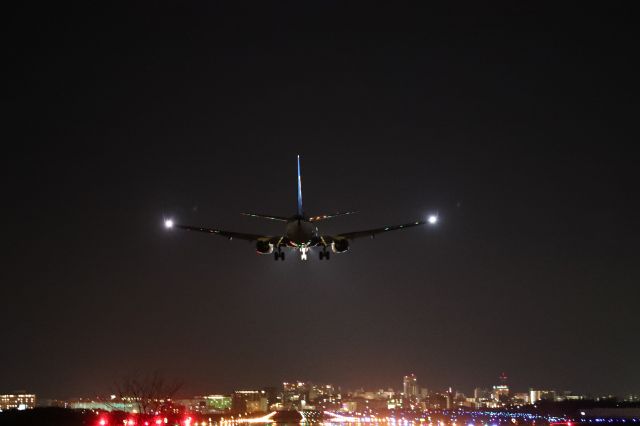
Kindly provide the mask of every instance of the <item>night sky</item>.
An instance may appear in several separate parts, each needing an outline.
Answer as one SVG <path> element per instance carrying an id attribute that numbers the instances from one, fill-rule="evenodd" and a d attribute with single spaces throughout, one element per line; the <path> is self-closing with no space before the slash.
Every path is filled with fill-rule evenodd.
<path id="1" fill-rule="evenodd" d="M 43 8 L 31 3 L 4 12 L 5 110 L 2 156 L 3 229 L 0 304 L 0 392 L 25 389 L 46 398 L 107 394 L 116 379 L 135 372 L 159 371 L 183 381 L 186 395 L 271 385 L 297 379 L 341 385 L 343 389 L 401 387 L 402 374 L 416 372 L 420 385 L 435 390 L 451 386 L 470 394 L 474 386 L 491 386 L 505 370 L 514 389 L 542 388 L 622 395 L 640 391 L 640 280 L 638 158 L 631 146 L 638 141 L 637 11 L 625 8 L 612 9 L 443 6 L 437 9 L 321 1 L 208 4 L 159 3 L 107 5 L 53 3 Z M 315 252 L 306 264 L 290 253 L 284 263 L 256 254 L 252 243 L 162 228 L 164 216 L 188 224 L 273 235 L 283 232 L 282 224 L 239 216 L 240 212 L 295 214 L 296 154 L 302 156 L 304 211 L 311 214 L 357 209 L 360 214 L 321 223 L 320 231 L 330 234 L 413 221 L 437 211 L 442 219 L 436 228 L 424 227 L 356 241 L 349 252 L 320 263 Z"/>

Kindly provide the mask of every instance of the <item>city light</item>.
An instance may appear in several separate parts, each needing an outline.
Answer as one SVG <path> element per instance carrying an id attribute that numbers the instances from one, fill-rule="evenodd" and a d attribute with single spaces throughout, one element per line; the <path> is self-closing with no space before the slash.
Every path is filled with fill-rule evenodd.
<path id="1" fill-rule="evenodd" d="M 173 220 L 169 219 L 166 219 L 164 223 L 165 228 L 169 229 L 173 228 L 174 224 Z"/>

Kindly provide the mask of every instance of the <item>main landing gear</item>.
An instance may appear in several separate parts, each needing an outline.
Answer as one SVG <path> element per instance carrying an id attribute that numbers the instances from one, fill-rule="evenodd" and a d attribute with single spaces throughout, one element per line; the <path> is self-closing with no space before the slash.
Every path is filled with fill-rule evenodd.
<path id="1" fill-rule="evenodd" d="M 284 261 L 285 257 L 285 253 L 280 250 L 279 250 L 275 252 L 274 253 L 274 260 L 277 261 L 279 260 Z"/>
<path id="2" fill-rule="evenodd" d="M 323 250 L 319 252 L 319 259 L 321 260 L 325 259 L 328 260 L 330 259 L 330 251 L 327 251 L 325 247 Z"/>

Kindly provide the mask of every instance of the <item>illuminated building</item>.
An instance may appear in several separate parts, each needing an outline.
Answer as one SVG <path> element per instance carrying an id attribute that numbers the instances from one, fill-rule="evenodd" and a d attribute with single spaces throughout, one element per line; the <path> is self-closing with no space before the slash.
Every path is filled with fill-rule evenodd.
<path id="1" fill-rule="evenodd" d="M 316 385 L 310 382 L 298 381 L 294 382 L 283 382 L 282 402 L 284 407 L 290 409 L 312 409 L 318 406 L 324 407 L 331 406 L 339 403 L 340 396 L 336 391 L 333 385 Z"/>
<path id="2" fill-rule="evenodd" d="M 509 387 L 506 385 L 494 385 L 493 388 L 491 395 L 493 400 L 497 402 L 506 402 L 509 396 Z"/>
<path id="3" fill-rule="evenodd" d="M 555 391 L 543 390 L 535 390 L 531 389 L 529 392 L 529 401 L 532 405 L 541 400 L 545 400 L 554 401 L 556 397 Z"/>
<path id="4" fill-rule="evenodd" d="M 403 377 L 403 392 L 405 397 L 417 397 L 419 394 L 416 374 L 411 374 Z"/>
<path id="5" fill-rule="evenodd" d="M 450 409 L 453 408 L 454 396 L 454 394 L 452 389 L 451 386 L 445 394 L 446 400 L 446 409 Z"/>
<path id="6" fill-rule="evenodd" d="M 232 405 L 232 398 L 228 396 L 218 395 L 209 395 L 203 397 L 209 412 L 223 412 L 231 409 Z"/>
<path id="7" fill-rule="evenodd" d="M 230 410 L 232 405 L 232 399 L 230 396 L 216 395 L 208 395 L 206 396 L 196 396 L 192 398 L 175 400 L 175 403 L 185 408 L 187 411 L 202 414 L 217 414 L 224 413 Z"/>
<path id="8" fill-rule="evenodd" d="M 265 390 L 241 390 L 239 391 L 234 391 L 232 395 L 231 406 L 233 412 L 238 413 L 246 413 L 267 412 L 268 408 L 268 399 Z"/>
<path id="9" fill-rule="evenodd" d="M 524 405 L 529 403 L 529 397 L 530 397 L 529 393 L 525 392 L 523 393 L 516 393 L 513 395 L 512 402 L 514 404 L 520 405 Z"/>
<path id="10" fill-rule="evenodd" d="M 310 388 L 312 386 L 306 382 L 299 381 L 295 382 L 283 382 L 283 403 L 286 408 L 302 408 L 309 399 Z"/>
<path id="11" fill-rule="evenodd" d="M 5 410 L 15 409 L 19 410 L 32 409 L 35 407 L 36 402 L 36 398 L 35 394 L 29 394 L 23 391 L 19 391 L 12 394 L 8 394 L 0 395 L 0 410 L 4 411 Z"/>
<path id="12" fill-rule="evenodd" d="M 585 396 L 581 395 L 577 395 L 570 391 L 564 391 L 559 394 L 557 392 L 555 395 L 555 401 L 576 401 L 585 399 Z"/>
<path id="13" fill-rule="evenodd" d="M 485 388 L 475 388 L 474 391 L 474 397 L 477 403 L 480 402 L 486 402 L 490 400 L 491 398 L 491 391 Z"/>

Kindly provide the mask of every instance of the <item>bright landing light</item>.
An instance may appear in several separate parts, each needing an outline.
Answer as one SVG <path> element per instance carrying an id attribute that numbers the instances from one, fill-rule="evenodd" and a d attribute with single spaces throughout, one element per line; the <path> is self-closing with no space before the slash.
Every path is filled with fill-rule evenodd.
<path id="1" fill-rule="evenodd" d="M 174 220 L 168 219 L 164 221 L 165 228 L 169 228 L 169 229 L 173 227 L 174 224 L 173 221 Z"/>
<path id="2" fill-rule="evenodd" d="M 428 223 L 433 225 L 437 223 L 438 221 L 438 217 L 435 215 L 430 215 L 428 218 Z"/>

